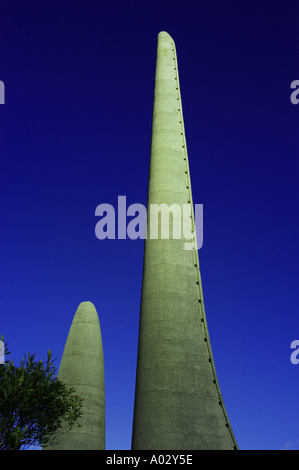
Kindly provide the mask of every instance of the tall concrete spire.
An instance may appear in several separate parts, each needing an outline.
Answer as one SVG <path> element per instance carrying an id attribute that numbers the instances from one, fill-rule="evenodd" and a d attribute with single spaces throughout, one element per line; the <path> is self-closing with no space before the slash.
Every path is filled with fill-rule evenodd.
<path id="1" fill-rule="evenodd" d="M 83 415 L 78 419 L 82 427 L 78 427 L 77 422 L 70 431 L 68 430 L 61 435 L 57 435 L 51 444 L 44 449 L 47 450 L 105 450 L 105 398 L 103 353 L 101 333 L 99 319 L 94 305 L 90 302 L 82 302 L 79 306 L 75 315 L 69 332 L 59 370 L 58 377 L 61 380 L 69 387 L 73 386 L 75 390 L 84 400 L 82 409 Z"/>
<path id="2" fill-rule="evenodd" d="M 132 445 L 132 450 L 185 450 L 208 449 L 237 449 L 237 444 L 223 402 L 215 369 L 205 314 L 197 249 L 185 250 L 185 239 L 174 239 L 170 233 L 170 239 L 161 239 L 161 230 L 157 239 L 150 239 L 150 204 L 179 204 L 183 215 L 183 204 L 189 204 L 191 209 L 191 223 L 194 231 L 194 218 L 189 169 L 181 101 L 176 50 L 173 39 L 165 32 L 161 32 L 158 36 L 149 181 L 148 196 L 148 237 L 145 242 L 138 353 Z"/>

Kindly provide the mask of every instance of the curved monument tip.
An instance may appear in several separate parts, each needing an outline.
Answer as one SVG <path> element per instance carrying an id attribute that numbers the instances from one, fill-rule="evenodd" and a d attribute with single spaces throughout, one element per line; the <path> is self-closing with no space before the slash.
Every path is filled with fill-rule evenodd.
<path id="1" fill-rule="evenodd" d="M 161 36 L 159 37 L 163 36 L 168 37 L 172 42 L 173 40 L 173 38 L 165 31 L 161 31 L 158 35 L 158 37 Z"/>
<path id="2" fill-rule="evenodd" d="M 92 302 L 88 301 L 84 301 L 80 303 L 79 306 L 80 308 L 80 306 L 89 307 L 87 306 L 95 308 L 94 304 Z"/>
<path id="3" fill-rule="evenodd" d="M 99 321 L 98 314 L 96 309 L 93 303 L 89 301 L 85 301 L 80 303 L 78 307 L 74 317 L 73 322 L 78 322 L 85 321 L 98 323 Z"/>

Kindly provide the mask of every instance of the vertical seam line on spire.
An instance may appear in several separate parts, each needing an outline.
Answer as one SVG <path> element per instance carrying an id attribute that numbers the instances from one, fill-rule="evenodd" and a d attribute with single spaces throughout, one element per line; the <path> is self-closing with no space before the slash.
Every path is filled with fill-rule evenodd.
<path id="1" fill-rule="evenodd" d="M 207 344 L 208 356 L 208 360 L 211 365 L 212 371 L 214 377 L 213 381 L 215 385 L 219 400 L 219 405 L 221 406 L 227 426 L 230 432 L 231 437 L 237 449 L 237 444 L 224 404 L 218 380 L 209 337 L 204 305 L 201 280 L 199 268 L 199 262 L 196 239 L 195 237 L 195 246 L 192 251 L 194 252 L 194 263 L 196 270 L 196 281 L 198 288 L 198 297 L 201 313 L 201 322 L 203 325 L 205 337 L 205 341 Z M 188 190 L 188 201 L 191 205 L 191 231 L 196 235 L 194 217 L 193 201 L 192 197 L 190 173 L 188 161 L 188 157 L 186 141 L 183 118 L 181 97 L 179 84 L 178 67 L 176 53 L 174 43 L 171 43 L 173 47 L 172 50 L 174 55 L 175 65 L 174 69 L 176 77 L 175 78 L 176 82 L 177 98 L 179 102 L 178 108 L 179 116 L 179 122 L 183 141 L 182 146 L 184 150 L 185 172 L 187 175 L 187 182 L 186 186 Z"/>

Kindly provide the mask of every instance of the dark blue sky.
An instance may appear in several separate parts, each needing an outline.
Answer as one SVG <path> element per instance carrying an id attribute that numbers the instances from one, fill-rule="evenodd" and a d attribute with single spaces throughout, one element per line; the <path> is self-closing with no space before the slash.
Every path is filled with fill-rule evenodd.
<path id="1" fill-rule="evenodd" d="M 206 312 L 214 357 L 222 394 L 240 449 L 268 449 L 299 448 L 299 367 L 290 363 L 291 342 L 299 339 L 298 202 L 299 106 L 291 103 L 291 81 L 299 80 L 298 1 L 167 1 L 92 1 L 0 0 L 0 78 L 5 84 L 5 105 L 0 106 L 1 218 L 0 245 L 0 328 L 17 363 L 28 350 L 41 358 L 50 348 L 59 365 L 72 319 L 80 302 L 88 299 L 95 304 L 101 323 L 105 361 L 107 449 L 130 449 L 143 255 L 143 240 L 98 240 L 95 235 L 95 208 L 102 203 L 110 203 L 117 209 L 117 196 L 126 195 L 128 204 L 140 203 L 146 206 L 157 35 L 163 29 L 172 36 L 176 44 L 194 203 L 203 205 L 203 246 L 199 252 Z"/>

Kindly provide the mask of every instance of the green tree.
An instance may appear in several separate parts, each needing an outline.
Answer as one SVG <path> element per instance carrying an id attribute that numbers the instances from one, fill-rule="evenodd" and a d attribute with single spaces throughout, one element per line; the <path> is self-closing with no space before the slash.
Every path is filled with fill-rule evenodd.
<path id="1" fill-rule="evenodd" d="M 75 394 L 75 390 L 68 387 L 56 377 L 56 367 L 53 365 L 56 359 L 51 360 L 51 353 L 49 349 L 45 364 L 40 360 L 36 363 L 34 355 L 25 355 L 18 367 L 11 362 L 6 360 L 0 366 L 0 450 L 18 450 L 25 449 L 31 446 L 46 446 L 50 440 L 59 435 L 59 430 L 68 425 L 70 430 L 82 413 L 83 399 Z M 5 355 L 11 354 L 4 345 Z"/>

